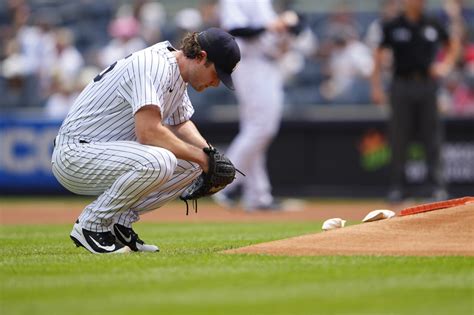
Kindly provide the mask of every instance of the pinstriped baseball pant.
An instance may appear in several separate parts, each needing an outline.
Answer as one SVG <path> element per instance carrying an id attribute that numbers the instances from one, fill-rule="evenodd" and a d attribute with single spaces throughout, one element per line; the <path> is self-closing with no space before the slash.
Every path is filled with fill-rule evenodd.
<path id="1" fill-rule="evenodd" d="M 235 166 L 245 173 L 247 177 L 239 177 L 223 191 L 230 192 L 239 184 L 243 184 L 243 202 L 245 207 L 250 210 L 255 207 L 272 203 L 271 184 L 267 173 L 266 160 L 268 149 L 279 129 L 283 110 L 283 86 L 281 73 L 276 63 L 262 58 L 244 58 L 240 63 L 233 76 L 237 97 L 239 101 L 240 127 L 239 134 L 232 142 L 226 153 Z"/>
<path id="2" fill-rule="evenodd" d="M 162 148 L 144 145 L 131 141 L 120 141 L 100 143 L 81 143 L 74 141 L 60 139 L 53 152 L 52 163 L 53 174 L 63 186 L 72 192 L 82 195 L 98 195 L 97 199 L 87 206 L 78 218 L 85 229 L 93 231 L 102 232 L 109 230 L 109 226 L 114 223 L 118 223 L 130 227 L 132 223 L 138 221 L 141 214 L 160 207 L 179 196 L 188 185 L 200 174 L 201 170 L 197 164 L 187 161 L 177 159 L 172 152 Z"/>

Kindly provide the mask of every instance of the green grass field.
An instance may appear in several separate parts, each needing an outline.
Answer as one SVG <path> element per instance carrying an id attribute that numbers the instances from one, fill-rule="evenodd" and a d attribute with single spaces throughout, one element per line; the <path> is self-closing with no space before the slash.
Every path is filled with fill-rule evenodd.
<path id="1" fill-rule="evenodd" d="M 0 226 L 1 278 L 1 314 L 193 314 L 392 314 L 474 314 L 474 258 L 460 257 L 280 257 L 249 255 L 227 255 L 219 253 L 221 250 L 318 231 L 321 223 L 307 223 L 169 224 L 137 224 L 136 229 L 145 240 L 156 241 L 163 251 L 157 254 L 93 255 L 82 249 L 75 248 L 69 239 L 70 225 L 29 226 Z"/>

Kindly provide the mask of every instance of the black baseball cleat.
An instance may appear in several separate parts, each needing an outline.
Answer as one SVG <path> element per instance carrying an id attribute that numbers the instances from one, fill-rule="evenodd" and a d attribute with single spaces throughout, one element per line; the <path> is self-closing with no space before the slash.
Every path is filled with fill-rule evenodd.
<path id="1" fill-rule="evenodd" d="M 260 204 L 246 207 L 245 211 L 250 212 L 272 212 L 285 211 L 285 209 L 283 206 L 282 202 L 281 202 L 277 200 L 273 200 L 272 202 L 264 204 Z"/>
<path id="2" fill-rule="evenodd" d="M 118 241 L 127 246 L 133 251 L 150 252 L 157 252 L 160 250 L 157 246 L 144 243 L 133 229 L 119 224 L 114 224 L 113 227 L 112 232 L 115 236 Z"/>
<path id="3" fill-rule="evenodd" d="M 388 193 L 386 198 L 388 203 L 393 204 L 395 204 L 402 203 L 405 197 L 405 195 L 401 188 L 395 187 L 396 188 L 391 188 Z"/>
<path id="4" fill-rule="evenodd" d="M 127 253 L 131 251 L 130 247 L 125 246 L 117 241 L 114 236 L 110 231 L 104 232 L 94 232 L 84 229 L 78 220 L 75 224 L 71 232 L 70 237 L 77 247 L 83 247 L 92 253 L 96 254 L 119 253 Z"/>
<path id="5" fill-rule="evenodd" d="M 432 200 L 435 202 L 443 201 L 449 199 L 449 195 L 446 189 L 442 188 L 443 187 L 439 187 L 432 190 Z"/>
<path id="6" fill-rule="evenodd" d="M 237 200 L 235 200 L 231 199 L 228 195 L 222 192 L 223 193 L 219 192 L 213 195 L 212 194 L 212 199 L 219 205 L 225 208 L 232 208 L 236 207 L 238 203 Z"/>

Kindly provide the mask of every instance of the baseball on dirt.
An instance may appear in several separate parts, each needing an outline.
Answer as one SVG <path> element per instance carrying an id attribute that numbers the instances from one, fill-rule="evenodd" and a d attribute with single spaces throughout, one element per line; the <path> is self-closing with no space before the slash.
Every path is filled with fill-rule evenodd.
<path id="1" fill-rule="evenodd" d="M 377 209 L 379 210 L 374 210 L 370 212 L 366 215 L 362 221 L 363 222 L 370 222 L 387 219 L 391 218 L 395 216 L 395 214 L 393 211 L 386 209 Z"/>
<path id="2" fill-rule="evenodd" d="M 341 228 L 345 226 L 346 220 L 344 220 L 340 218 L 333 218 L 325 221 L 322 226 L 322 230 L 326 231 L 336 229 Z"/>

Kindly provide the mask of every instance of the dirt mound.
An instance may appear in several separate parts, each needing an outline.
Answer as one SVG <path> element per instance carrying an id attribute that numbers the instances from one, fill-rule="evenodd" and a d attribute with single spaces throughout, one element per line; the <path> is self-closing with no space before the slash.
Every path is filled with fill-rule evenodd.
<path id="1" fill-rule="evenodd" d="M 467 205 L 439 210 L 401 217 L 397 217 L 387 220 L 361 224 L 336 230 L 254 245 L 233 250 L 226 251 L 226 253 L 245 253 L 294 256 L 343 255 L 399 255 L 422 256 L 474 256 L 473 226 L 474 220 L 474 204 Z"/>

